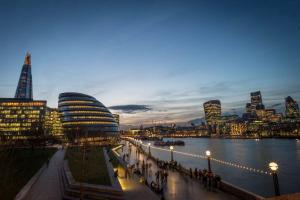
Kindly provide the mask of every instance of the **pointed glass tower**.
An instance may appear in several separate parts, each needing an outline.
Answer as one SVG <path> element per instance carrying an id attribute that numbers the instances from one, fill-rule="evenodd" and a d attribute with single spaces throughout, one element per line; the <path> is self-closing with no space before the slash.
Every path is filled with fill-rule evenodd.
<path id="1" fill-rule="evenodd" d="M 22 68 L 21 74 L 19 79 L 18 86 L 16 90 L 15 98 L 22 98 L 29 99 L 33 99 L 32 83 L 31 66 L 31 55 L 28 53 L 27 52 L 25 59 L 24 64 Z"/>

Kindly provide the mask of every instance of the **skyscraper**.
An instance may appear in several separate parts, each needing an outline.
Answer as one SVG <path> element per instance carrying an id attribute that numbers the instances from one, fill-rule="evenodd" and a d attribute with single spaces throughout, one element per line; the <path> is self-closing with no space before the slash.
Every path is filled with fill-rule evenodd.
<path id="1" fill-rule="evenodd" d="M 264 106 L 262 102 L 262 98 L 261 93 L 260 91 L 255 91 L 257 92 L 252 92 L 250 93 L 251 99 L 251 108 L 252 112 L 254 112 L 258 109 L 259 110 L 264 109 Z"/>
<path id="2" fill-rule="evenodd" d="M 285 98 L 286 114 L 287 117 L 289 118 L 293 118 L 300 117 L 298 104 L 297 103 L 292 97 L 289 96 Z"/>
<path id="3" fill-rule="evenodd" d="M 27 53 L 25 58 L 24 65 L 23 65 L 21 73 L 16 91 L 15 98 L 28 99 L 33 99 L 32 84 L 31 65 L 31 55 L 28 53 Z"/>
<path id="4" fill-rule="evenodd" d="M 205 118 L 208 125 L 216 124 L 219 119 L 220 119 L 221 115 L 221 102 L 218 100 L 211 100 L 206 102 L 202 105 L 204 106 Z"/>

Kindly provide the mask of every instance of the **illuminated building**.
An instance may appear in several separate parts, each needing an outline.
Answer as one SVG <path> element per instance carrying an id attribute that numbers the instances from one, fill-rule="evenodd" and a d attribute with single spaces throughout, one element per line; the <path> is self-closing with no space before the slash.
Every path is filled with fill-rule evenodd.
<path id="1" fill-rule="evenodd" d="M 257 92 L 252 92 L 250 93 L 251 99 L 251 111 L 254 112 L 257 110 L 261 110 L 264 109 L 264 106 L 262 102 L 262 98 L 261 93 L 260 91 L 255 91 Z"/>
<path id="2" fill-rule="evenodd" d="M 1 138 L 14 139 L 26 139 L 32 136 L 39 136 L 44 134 L 44 130 L 43 126 L 46 106 L 46 101 L 34 101 L 27 99 L 0 98 L 0 132 Z"/>
<path id="3" fill-rule="evenodd" d="M 251 113 L 251 103 L 247 103 L 246 106 L 246 113 Z"/>
<path id="4" fill-rule="evenodd" d="M 74 140 L 82 138 L 95 139 L 100 139 L 106 136 L 110 136 L 118 134 L 118 125 L 110 111 L 100 102 L 91 96 L 79 93 L 73 93 L 69 92 L 67 93 L 60 93 L 59 98 L 58 107 L 60 114 L 64 132 L 68 139 L 75 141 Z"/>
<path id="5" fill-rule="evenodd" d="M 218 100 L 211 100 L 209 101 L 204 103 L 203 105 L 205 114 L 205 118 L 208 125 L 218 124 L 217 123 L 219 119 L 220 121 L 221 113 L 221 102 Z"/>
<path id="6" fill-rule="evenodd" d="M 118 125 L 120 124 L 120 118 L 119 114 L 113 114 L 113 116 Z"/>
<path id="7" fill-rule="evenodd" d="M 58 139 L 63 139 L 64 137 L 63 131 L 62 124 L 60 120 L 60 116 L 58 111 L 59 110 L 55 108 L 51 108 L 47 107 L 46 110 L 45 117 L 45 121 L 44 125 L 45 129 L 45 134 L 53 136 Z"/>
<path id="8" fill-rule="evenodd" d="M 31 55 L 28 53 L 27 53 L 25 58 L 24 65 L 23 65 L 19 80 L 15 95 L 15 98 L 28 99 L 33 99 L 32 83 L 31 66 Z"/>
<path id="9" fill-rule="evenodd" d="M 296 118 L 300 116 L 299 112 L 299 108 L 297 102 L 291 97 L 289 96 L 285 98 L 286 115 L 286 117 L 291 118 Z"/>
<path id="10" fill-rule="evenodd" d="M 247 130 L 247 125 L 245 123 L 233 122 L 235 123 L 230 123 L 230 135 L 235 136 L 240 136 L 245 134 Z"/>

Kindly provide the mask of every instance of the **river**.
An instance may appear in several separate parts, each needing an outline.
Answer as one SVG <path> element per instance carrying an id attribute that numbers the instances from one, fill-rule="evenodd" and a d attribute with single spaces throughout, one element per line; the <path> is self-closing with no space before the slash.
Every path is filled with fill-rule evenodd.
<path id="1" fill-rule="evenodd" d="M 268 162 L 275 161 L 279 166 L 278 173 L 280 189 L 281 194 L 300 192 L 300 141 L 293 139 L 262 139 L 258 140 L 250 139 L 239 139 L 195 138 L 181 138 L 177 140 L 182 140 L 185 142 L 185 146 L 175 146 L 173 150 L 184 152 L 204 155 L 206 150 L 210 150 L 213 158 L 246 166 L 250 168 L 254 168 L 266 171 L 269 171 L 268 166 Z M 274 196 L 274 189 L 272 176 L 238 168 L 212 161 L 211 166 L 214 173 L 221 175 L 222 179 L 240 187 L 265 197 Z M 194 168 L 207 169 L 207 160 L 205 159 L 191 157 L 178 154 L 174 152 L 174 159 L 187 168 Z M 151 152 L 153 156 L 165 160 L 170 160 L 170 152 L 160 150 L 151 148 Z M 169 140 L 171 141 L 177 139 L 164 138 L 165 141 Z"/>

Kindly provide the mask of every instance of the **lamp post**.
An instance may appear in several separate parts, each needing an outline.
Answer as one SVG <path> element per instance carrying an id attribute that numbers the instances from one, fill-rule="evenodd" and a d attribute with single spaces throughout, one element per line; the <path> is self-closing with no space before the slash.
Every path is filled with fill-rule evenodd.
<path id="1" fill-rule="evenodd" d="M 149 157 L 151 155 L 150 146 L 151 148 L 151 143 L 148 143 L 148 151 Z"/>
<path id="2" fill-rule="evenodd" d="M 205 152 L 207 157 L 208 163 L 208 171 L 211 172 L 211 163 L 210 165 L 211 152 L 208 150 Z"/>
<path id="3" fill-rule="evenodd" d="M 140 145 L 141 150 L 142 148 L 142 144 L 143 144 L 142 140 L 139 141 Z"/>
<path id="4" fill-rule="evenodd" d="M 279 185 L 277 173 L 278 166 L 277 163 L 273 162 L 272 162 L 270 163 L 269 164 L 269 168 L 271 169 L 273 178 L 274 187 L 275 191 L 275 195 L 278 196 L 280 195 Z"/>
<path id="5" fill-rule="evenodd" d="M 172 146 L 170 146 L 171 155 L 171 159 L 172 163 L 174 160 L 173 155 L 173 151 L 174 147 Z"/>

